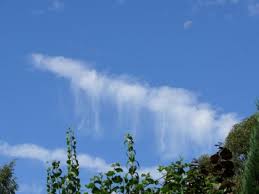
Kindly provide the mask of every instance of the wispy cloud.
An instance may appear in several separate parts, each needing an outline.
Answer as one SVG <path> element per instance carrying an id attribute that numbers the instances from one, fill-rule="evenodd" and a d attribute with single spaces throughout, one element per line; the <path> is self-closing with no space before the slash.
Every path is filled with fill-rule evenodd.
<path id="1" fill-rule="evenodd" d="M 240 2 L 240 0 L 197 0 L 197 3 L 201 6 L 206 6 L 219 5 L 232 4 L 236 4 Z"/>
<path id="2" fill-rule="evenodd" d="M 250 16 L 254 16 L 259 15 L 259 2 L 251 2 L 248 6 L 248 11 Z"/>
<path id="3" fill-rule="evenodd" d="M 40 146 L 33 144 L 28 144 L 10 145 L 6 142 L 0 141 L 0 155 L 8 156 L 10 157 L 28 159 L 37 160 L 42 162 L 45 164 L 54 160 L 59 160 L 62 164 L 66 164 L 67 155 L 66 151 L 63 149 L 59 149 L 49 150 Z M 87 154 L 78 154 L 78 159 L 80 163 L 80 167 L 85 169 L 99 172 L 103 172 L 107 170 L 107 168 L 108 170 L 110 165 L 106 163 L 103 159 L 96 157 L 91 156 Z"/>
<path id="4" fill-rule="evenodd" d="M 193 24 L 192 20 L 188 20 L 186 21 L 185 21 L 183 25 L 184 29 L 186 29 L 186 30 L 191 28 Z"/>
<path id="5" fill-rule="evenodd" d="M 49 162 L 56 160 L 60 161 L 62 166 L 66 166 L 67 154 L 64 149 L 56 149 L 50 150 L 34 144 L 26 144 L 10 145 L 6 142 L 0 140 L 0 155 L 10 157 L 23 159 L 36 160 L 43 163 L 45 165 Z M 106 172 L 111 169 L 111 165 L 107 163 L 104 159 L 97 157 L 90 156 L 89 154 L 78 154 L 77 156 L 79 163 L 81 169 L 83 169 L 95 172 Z M 40 194 L 43 192 L 43 188 L 34 184 L 20 184 L 19 188 L 18 193 L 35 194 Z M 140 174 L 149 172 L 154 178 L 159 178 L 161 174 L 157 171 L 157 167 L 144 167 L 139 169 Z M 125 165 L 121 167 L 127 172 Z"/>
<path id="6" fill-rule="evenodd" d="M 127 1 L 125 0 L 116 0 L 117 3 L 121 5 L 125 3 Z"/>
<path id="7" fill-rule="evenodd" d="M 49 8 L 50 11 L 59 11 L 64 9 L 64 4 L 63 0 L 51 0 L 51 2 Z"/>
<path id="8" fill-rule="evenodd" d="M 229 19 L 233 17 L 234 14 L 238 11 L 239 15 L 242 7 L 245 8 L 241 10 L 244 10 L 246 13 L 246 7 L 244 6 L 248 5 L 248 0 L 243 1 L 239 0 L 194 0 L 192 4 L 192 12 L 195 13 L 203 12 L 207 14 L 211 14 L 211 12 L 214 12 L 214 14 L 223 14 L 222 17 L 223 15 L 225 19 Z"/>
<path id="9" fill-rule="evenodd" d="M 19 187 L 17 193 L 22 194 L 42 194 L 44 193 L 44 189 L 41 185 L 31 184 L 26 184 L 22 183 L 18 185 L 20 186 Z"/>
<path id="10" fill-rule="evenodd" d="M 214 143 L 221 141 L 225 138 L 231 128 L 238 120 L 234 113 L 226 113 L 220 112 L 207 103 L 201 102 L 194 93 L 185 89 L 165 86 L 157 87 L 152 87 L 148 85 L 122 78 L 97 72 L 97 71 L 89 67 L 86 63 L 79 61 L 62 57 L 51 57 L 40 54 L 32 54 L 32 61 L 35 67 L 42 70 L 51 72 L 70 81 L 73 87 L 82 92 L 81 98 L 86 98 L 88 103 L 93 107 L 93 113 L 94 117 L 93 122 L 97 123 L 96 132 L 101 133 L 99 119 L 100 110 L 104 102 L 111 103 L 119 110 L 119 114 L 126 114 L 127 119 L 131 119 L 130 123 L 136 123 L 135 119 L 145 119 L 148 123 L 152 123 L 153 128 L 161 155 L 168 158 L 173 158 L 178 157 L 180 153 L 185 155 L 189 153 L 191 149 L 196 150 L 196 154 L 213 147 Z M 80 103 L 80 108 L 84 105 Z M 75 95 L 79 98 L 81 96 Z M 140 128 L 143 126 L 137 126 Z"/>
<path id="11" fill-rule="evenodd" d="M 47 7 L 39 9 L 32 10 L 32 14 L 37 15 L 41 15 L 45 14 L 49 12 L 58 12 L 64 10 L 65 6 L 64 0 L 49 0 L 47 6 Z"/>
<path id="12" fill-rule="evenodd" d="M 259 4 L 258 0 L 247 0 L 243 1 L 239 0 L 196 0 L 194 4 L 194 10 L 199 10 L 200 8 L 213 7 L 222 6 L 220 7 L 227 6 L 240 6 L 247 12 L 249 16 L 258 16 L 259 14 Z"/>

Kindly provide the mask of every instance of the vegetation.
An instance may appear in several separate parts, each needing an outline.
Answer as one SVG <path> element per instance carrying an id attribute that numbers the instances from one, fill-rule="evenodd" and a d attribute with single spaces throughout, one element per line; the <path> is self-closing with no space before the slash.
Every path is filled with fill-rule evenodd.
<path id="1" fill-rule="evenodd" d="M 255 150 L 251 153 L 252 145 L 256 146 L 251 142 L 254 137 L 256 128 L 258 128 L 259 124 L 258 120 L 259 116 L 257 112 L 240 123 L 235 125 L 230 132 L 225 141 L 225 147 L 227 147 L 233 153 L 233 157 L 235 176 L 234 175 L 233 180 L 235 183 L 235 192 L 238 193 L 244 193 L 244 179 L 245 169 L 248 170 L 248 167 L 250 162 L 248 162 L 248 157 L 256 153 Z M 259 111 L 259 104 L 257 100 L 257 111 Z"/>
<path id="2" fill-rule="evenodd" d="M 50 194 L 62 193 L 63 194 L 80 194 L 80 190 L 81 184 L 80 186 L 79 171 L 79 164 L 77 159 L 76 148 L 76 142 L 75 137 L 72 130 L 68 130 L 67 133 L 66 137 L 67 149 L 67 172 L 66 174 L 62 176 L 62 171 L 60 167 L 60 161 L 54 161 L 52 162 L 52 166 L 48 168 L 47 173 L 47 192 Z"/>
<path id="3" fill-rule="evenodd" d="M 225 141 L 225 147 L 226 147 L 232 151 L 233 155 L 233 160 L 236 164 L 235 169 L 237 174 L 243 173 L 241 172 L 242 168 L 244 165 L 245 160 L 246 162 L 248 152 L 249 150 L 249 143 L 252 131 L 252 130 L 257 123 L 256 118 L 256 114 L 254 114 L 240 123 L 233 126 L 232 130 L 230 132 L 227 137 Z"/>
<path id="4" fill-rule="evenodd" d="M 180 194 L 216 194 L 239 193 L 243 194 L 248 193 L 259 193 L 259 113 L 257 113 L 233 127 L 224 144 L 217 145 L 218 151 L 212 155 L 203 155 L 189 163 L 185 162 L 181 159 L 166 166 L 159 166 L 157 170 L 161 177 L 155 180 L 150 173 L 140 173 L 140 166 L 136 159 L 136 152 L 134 146 L 134 141 L 131 135 L 127 134 L 124 142 L 127 152 L 127 162 L 124 167 L 119 163 L 114 163 L 108 171 L 94 176 L 84 188 L 80 190 L 79 168 L 79 164 L 76 158 L 76 140 L 72 131 L 68 129 L 67 136 L 67 151 L 68 155 L 67 164 L 67 174 L 63 176 L 59 161 L 54 161 L 48 170 L 47 187 L 48 194 L 63 193 L 73 193 L 77 194 L 81 193 L 106 194 L 112 193 L 121 194 L 144 193 L 161 194 L 165 193 Z"/>
<path id="5" fill-rule="evenodd" d="M 14 176 L 14 168 L 15 162 L 13 161 L 1 167 L 0 168 L 0 193 L 3 194 L 15 194 L 18 188 L 18 186 L 16 182 L 16 178 Z"/>
<path id="6" fill-rule="evenodd" d="M 253 127 L 257 124 L 256 117 L 256 115 L 254 114 L 241 122 L 233 126 L 232 130 L 231 130 L 226 139 L 224 145 L 232 152 L 233 156 L 234 167 L 235 175 L 233 178 L 236 185 L 235 188 L 237 193 L 241 188 L 241 182 L 242 176 L 244 169 L 245 164 L 249 150 L 249 143 Z"/>
<path id="7" fill-rule="evenodd" d="M 79 163 L 77 159 L 76 144 L 76 139 L 73 131 L 69 129 L 66 134 L 67 153 L 66 170 L 61 166 L 60 161 L 52 161 L 50 166 L 47 170 L 47 190 L 48 194 L 86 194 L 90 193 L 95 194 L 135 194 L 139 193 L 144 194 L 207 194 L 225 194 L 229 193 L 252 194 L 259 193 L 259 108 L 258 112 L 240 123 L 234 126 L 223 144 L 216 145 L 219 151 L 212 155 L 203 155 L 189 163 L 181 159 L 174 162 L 166 166 L 158 166 L 157 171 L 160 178 L 156 179 L 149 173 L 141 173 L 140 166 L 136 158 L 136 151 L 134 145 L 134 139 L 130 134 L 126 134 L 124 143 L 126 148 L 127 161 L 125 165 L 118 163 L 114 163 L 107 172 L 101 173 L 91 178 L 88 184 L 82 186 L 79 175 Z M 14 169 L 15 161 L 0 167 L 0 194 L 14 194 L 18 188 L 14 174 Z"/>
<path id="8" fill-rule="evenodd" d="M 63 176 L 59 161 L 54 161 L 48 169 L 47 184 L 47 192 L 50 194 L 60 193 L 64 194 L 71 193 L 79 194 L 80 193 L 107 194 L 112 193 L 121 194 L 144 193 L 175 193 L 194 194 L 198 193 L 202 194 L 209 193 L 213 194 L 230 193 L 233 191 L 234 184 L 232 180 L 234 173 L 233 169 L 234 165 L 232 161 L 232 154 L 230 150 L 218 145 L 218 152 L 210 157 L 206 156 L 198 160 L 194 160 L 190 163 L 186 163 L 181 159 L 166 166 L 158 166 L 158 173 L 162 176 L 158 179 L 154 179 L 150 173 L 140 173 L 138 161 L 136 159 L 136 152 L 134 146 L 134 141 L 131 135 L 127 134 L 124 141 L 127 151 L 127 162 L 124 168 L 120 163 L 112 163 L 110 170 L 105 173 L 101 173 L 93 177 L 87 185 L 85 185 L 85 188 L 80 190 L 79 167 L 76 155 L 76 140 L 72 131 L 68 129 L 67 136 L 67 173 Z M 210 165 L 210 169 L 206 167 Z"/>
<path id="9" fill-rule="evenodd" d="M 256 119 L 257 124 L 258 125 L 254 126 L 252 132 L 250 140 L 250 145 L 249 143 L 250 149 L 247 158 L 246 164 L 245 166 L 244 173 L 242 177 L 242 182 L 241 193 L 246 194 L 248 194 L 259 193 L 259 146 L 259 127 L 258 123 L 259 121 L 259 117 L 257 114 L 257 121 Z"/>

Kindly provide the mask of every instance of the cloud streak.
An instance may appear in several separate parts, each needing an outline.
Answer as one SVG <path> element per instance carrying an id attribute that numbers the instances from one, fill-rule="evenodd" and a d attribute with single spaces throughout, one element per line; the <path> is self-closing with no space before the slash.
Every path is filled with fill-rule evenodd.
<path id="1" fill-rule="evenodd" d="M 50 150 L 34 144 L 26 144 L 10 145 L 6 142 L 0 140 L 0 155 L 10 157 L 31 160 L 36 160 L 44 164 L 48 164 L 47 163 L 55 160 L 60 161 L 62 166 L 66 166 L 67 154 L 64 149 L 56 149 Z M 94 157 L 87 154 L 78 154 L 77 157 L 81 169 L 84 169 L 90 171 L 96 172 L 100 172 L 104 173 L 111 169 L 111 164 L 109 164 L 103 159 L 98 157 Z M 43 192 L 43 188 L 35 185 L 21 184 L 18 193 L 28 193 L 39 194 Z M 159 178 L 161 175 L 157 170 L 158 167 L 154 166 L 152 167 L 144 167 L 139 169 L 138 171 L 140 174 L 149 172 L 154 178 Z M 126 167 L 122 166 L 125 172 L 127 171 Z"/>
<path id="2" fill-rule="evenodd" d="M 76 60 L 60 57 L 52 57 L 40 54 L 32 54 L 32 62 L 37 69 L 50 72 L 69 81 L 75 90 L 84 93 L 81 97 L 77 94 L 77 98 L 85 98 L 88 103 L 92 106 L 92 114 L 94 118 L 92 121 L 96 123 L 95 133 L 101 133 L 100 109 L 104 103 L 110 103 L 118 109 L 120 114 L 126 114 L 125 117 L 129 118 L 130 123 L 137 123 L 136 119 L 143 119 L 143 115 L 149 118 L 147 122 L 152 124 L 156 139 L 157 146 L 162 156 L 166 158 L 174 158 L 182 154 L 189 154 L 190 150 L 194 149 L 197 154 L 206 151 L 213 147 L 214 143 L 221 141 L 225 138 L 232 126 L 238 121 L 237 116 L 233 113 L 223 113 L 214 108 L 209 104 L 204 102 L 200 102 L 196 95 L 192 92 L 185 89 L 165 86 L 157 87 L 152 87 L 147 84 L 145 84 L 127 79 L 98 72 L 94 69 L 89 67 L 89 64 Z M 81 108 L 84 105 L 80 104 Z M 147 131 L 149 134 L 151 131 Z"/>
<path id="3" fill-rule="evenodd" d="M 10 145 L 6 142 L 0 141 L 0 154 L 6 156 L 10 157 L 26 159 L 37 160 L 44 163 L 45 164 L 54 160 L 58 160 L 61 161 L 62 166 L 66 163 L 67 155 L 66 151 L 63 149 L 59 149 L 49 150 L 40 146 L 33 144 L 26 144 Z M 93 157 L 87 154 L 78 154 L 78 160 L 80 164 L 80 167 L 85 169 L 99 172 L 103 172 L 109 169 L 110 165 L 106 163 L 103 159 L 97 157 Z"/>
<path id="4" fill-rule="evenodd" d="M 40 194 L 44 193 L 44 189 L 41 185 L 31 184 L 27 184 L 21 183 L 23 184 L 19 184 L 19 187 L 17 193 L 22 194 Z"/>
<path id="5" fill-rule="evenodd" d="M 216 6 L 220 5 L 231 4 L 235 4 L 239 3 L 239 0 L 197 0 L 197 3 L 201 6 L 207 6 L 216 5 Z"/>
<path id="6" fill-rule="evenodd" d="M 253 2 L 249 4 L 248 7 L 248 11 L 250 16 L 254 16 L 259 15 L 259 2 Z"/>
<path id="7" fill-rule="evenodd" d="M 191 28 L 193 24 L 192 20 L 188 20 L 184 22 L 183 26 L 185 30 L 190 29 Z"/>
<path id="8" fill-rule="evenodd" d="M 52 0 L 51 3 L 51 5 L 49 7 L 49 11 L 59 11 L 64 9 L 64 2 L 61 0 Z"/>

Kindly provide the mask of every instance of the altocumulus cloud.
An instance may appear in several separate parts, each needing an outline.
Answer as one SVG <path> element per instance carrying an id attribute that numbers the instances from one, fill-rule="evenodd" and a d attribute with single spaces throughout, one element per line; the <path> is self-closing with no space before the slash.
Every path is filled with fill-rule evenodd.
<path id="1" fill-rule="evenodd" d="M 152 87 L 147 84 L 145 84 L 116 76 L 101 73 L 92 68 L 85 62 L 67 58 L 61 56 L 53 57 L 41 54 L 31 54 L 32 62 L 36 68 L 44 71 L 48 71 L 66 79 L 70 82 L 74 91 L 80 91 L 83 95 L 76 94 L 76 98 L 84 98 L 93 106 L 92 113 L 95 118 L 91 121 L 95 123 L 95 133 L 102 133 L 100 118 L 100 110 L 105 103 L 109 103 L 116 107 L 119 114 L 126 114 L 126 117 L 133 121 L 129 123 L 137 123 L 135 119 L 142 119 L 144 111 L 149 118 L 147 122 L 152 122 L 153 130 L 156 138 L 155 140 L 160 154 L 166 158 L 174 158 L 182 154 L 188 154 L 191 148 L 195 150 L 196 154 L 209 150 L 216 143 L 223 140 L 231 128 L 238 120 L 236 114 L 232 113 L 226 113 L 220 112 L 209 104 L 204 102 L 200 102 L 196 95 L 192 92 L 185 89 L 165 86 L 157 87 Z M 80 104 L 81 108 L 84 105 Z"/>

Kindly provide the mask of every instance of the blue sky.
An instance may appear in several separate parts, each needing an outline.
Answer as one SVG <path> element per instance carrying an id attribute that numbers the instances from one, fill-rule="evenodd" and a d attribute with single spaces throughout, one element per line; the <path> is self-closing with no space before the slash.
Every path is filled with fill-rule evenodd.
<path id="1" fill-rule="evenodd" d="M 123 139 L 125 133 L 130 132 L 135 136 L 138 159 L 144 170 L 149 169 L 153 172 L 157 164 L 165 164 L 182 156 L 188 160 L 203 153 L 212 152 L 214 144 L 224 139 L 233 124 L 255 112 L 254 102 L 257 96 L 259 61 L 258 55 L 259 37 L 259 0 L 185 0 L 181 1 L 163 0 L 81 0 L 74 1 L 61 0 L 0 0 L 0 62 L 1 66 L 0 77 L 0 108 L 0 160 L 1 164 L 17 158 L 16 173 L 20 187 L 19 194 L 45 194 L 46 161 L 54 159 L 64 160 L 65 132 L 68 127 L 74 128 L 78 141 L 78 149 L 82 169 L 81 174 L 84 184 L 95 173 L 106 170 L 110 163 L 117 161 L 125 162 Z"/>

